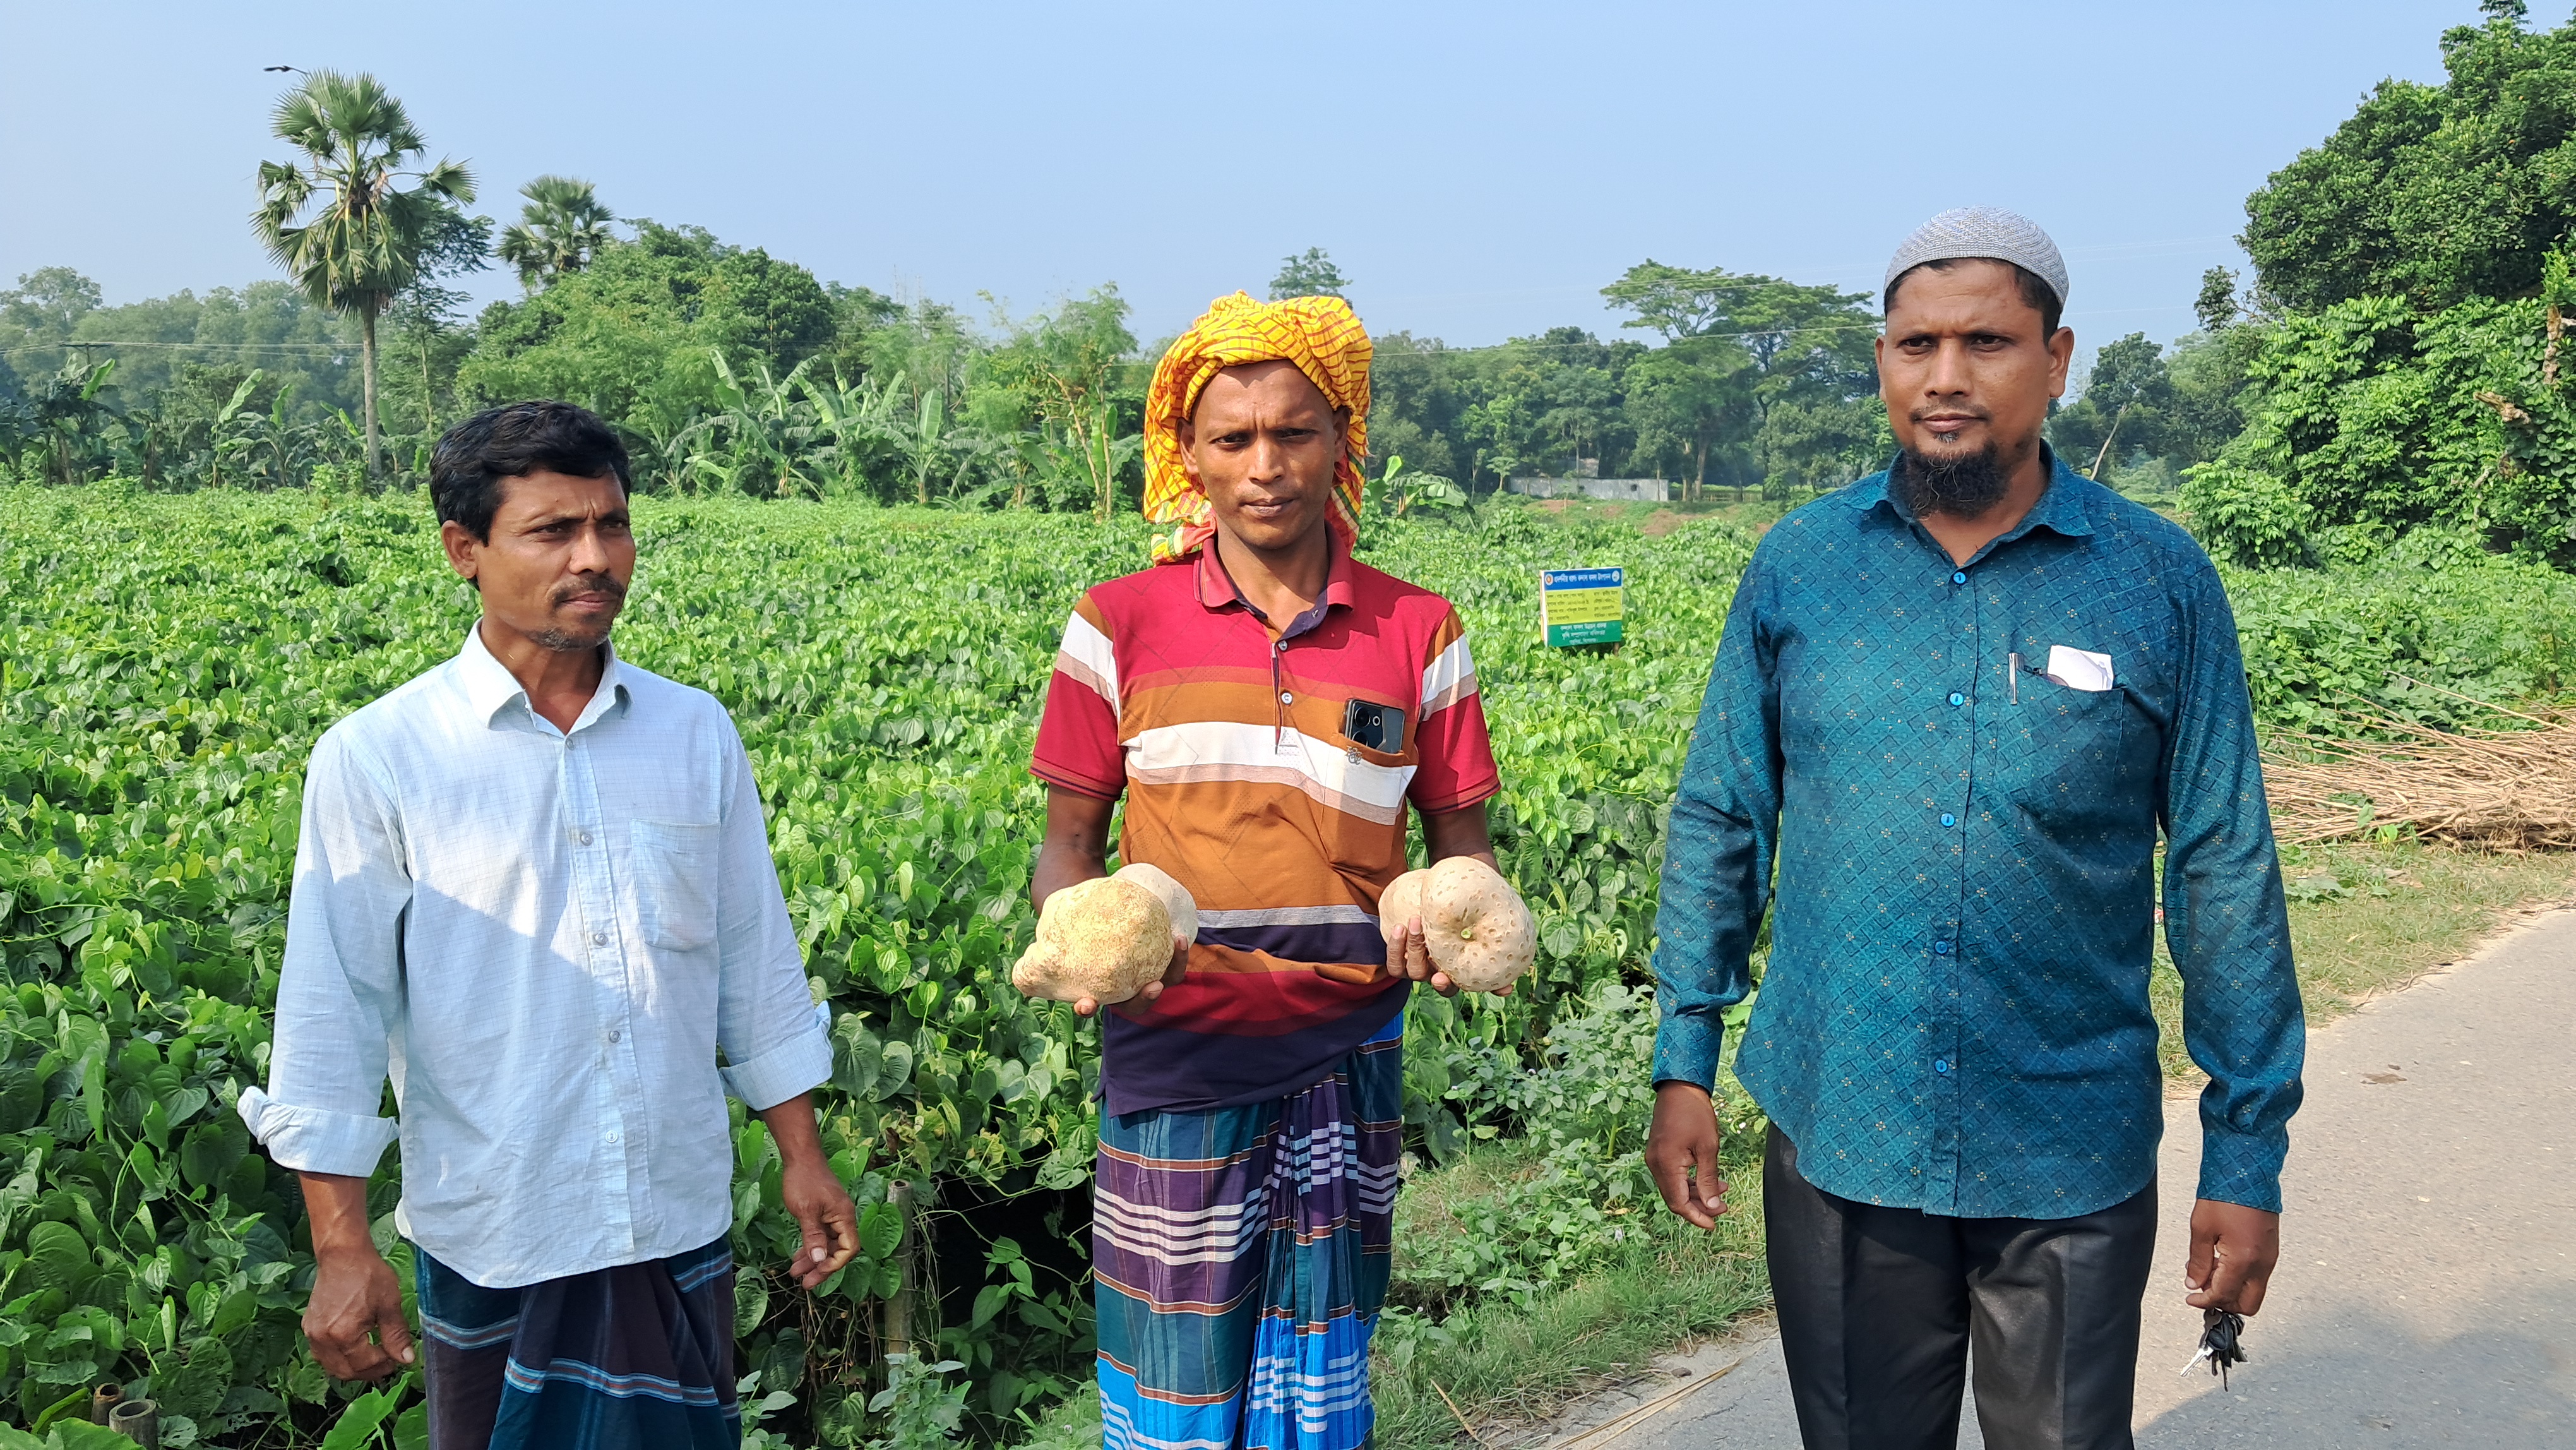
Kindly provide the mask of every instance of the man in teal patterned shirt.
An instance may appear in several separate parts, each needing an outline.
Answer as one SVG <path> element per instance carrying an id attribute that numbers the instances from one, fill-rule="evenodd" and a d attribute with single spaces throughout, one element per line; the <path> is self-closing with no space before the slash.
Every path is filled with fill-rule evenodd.
<path id="1" fill-rule="evenodd" d="M 1801 1432 L 1811 1450 L 1950 1447 L 1972 1342 L 1980 1426 L 1993 1450 L 2128 1446 L 2141 1307 L 2153 1246 L 2162 1082 L 2148 991 L 2159 828 L 2167 844 L 2162 903 L 2191 1056 L 2208 1074 L 2186 1303 L 2253 1314 L 2278 1254 L 2279 1175 L 2300 1090 L 2303 1025 L 2236 628 L 2215 569 L 2181 528 L 2063 467 L 2040 438 L 2072 356 L 2063 260 L 2042 231 L 2010 212 L 1976 208 L 1937 216 L 1903 245 L 1887 272 L 1879 377 L 1901 453 L 1892 467 L 1788 516 L 1764 538 L 1736 593 L 1672 815 L 1658 922 L 1661 1010 L 1648 1160 L 1671 1210 L 1705 1228 L 1724 1207 L 1711 1096 L 1725 1011 L 1750 992 L 1749 955 L 1767 906 L 1772 948 L 1735 1071 L 1770 1117 L 1763 1195 L 1775 1298 Z"/>

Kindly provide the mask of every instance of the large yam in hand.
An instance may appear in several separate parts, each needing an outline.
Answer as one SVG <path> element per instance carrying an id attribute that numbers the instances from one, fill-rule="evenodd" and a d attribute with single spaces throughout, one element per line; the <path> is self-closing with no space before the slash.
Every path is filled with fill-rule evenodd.
<path id="1" fill-rule="evenodd" d="M 1198 918 L 1194 900 L 1178 881 L 1159 868 L 1145 863 L 1132 863 L 1122 867 L 1111 879 L 1127 881 L 1143 886 L 1155 894 L 1167 910 L 1173 935 L 1185 943 L 1194 943 L 1198 932 Z"/>
<path id="2" fill-rule="evenodd" d="M 1072 1002 L 1088 998 L 1104 1006 L 1129 1000 L 1167 973 L 1177 941 L 1194 941 L 1197 929 L 1195 904 L 1179 884 L 1157 868 L 1137 863 L 1111 876 L 1077 883 L 1050 894 L 1042 908 L 1035 939 L 1014 967 L 1012 984 L 1028 996 Z"/>
<path id="3" fill-rule="evenodd" d="M 1462 989 L 1488 992 L 1505 988 L 1534 966 L 1536 946 L 1535 919 L 1512 886 L 1493 869 L 1474 857 L 1456 856 L 1398 877 L 1380 896 L 1380 928 L 1392 952 L 1410 921 L 1420 919 L 1432 963 Z"/>

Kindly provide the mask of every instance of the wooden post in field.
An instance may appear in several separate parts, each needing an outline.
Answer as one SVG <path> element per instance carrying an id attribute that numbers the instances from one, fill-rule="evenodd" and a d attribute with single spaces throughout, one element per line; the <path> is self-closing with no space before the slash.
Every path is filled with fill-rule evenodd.
<path id="1" fill-rule="evenodd" d="M 144 1400 L 124 1400 L 115 1406 L 105 1423 L 112 1432 L 126 1436 L 143 1450 L 160 1450 L 160 1423 L 156 1401 Z"/>
<path id="2" fill-rule="evenodd" d="M 901 1227 L 896 1250 L 900 1267 L 899 1287 L 895 1296 L 885 1302 L 882 1317 L 884 1350 L 887 1356 L 912 1353 L 912 1309 L 917 1285 L 913 1220 L 916 1194 L 915 1185 L 908 1179 L 895 1181 L 887 1190 L 887 1202 L 896 1209 Z"/>

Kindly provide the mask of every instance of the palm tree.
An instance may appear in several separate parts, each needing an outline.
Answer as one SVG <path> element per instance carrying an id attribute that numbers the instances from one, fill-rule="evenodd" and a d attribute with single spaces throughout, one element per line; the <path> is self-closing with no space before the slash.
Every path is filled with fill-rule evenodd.
<path id="1" fill-rule="evenodd" d="M 257 173 L 262 205 L 252 214 L 255 231 L 274 258 L 313 302 L 357 317 L 361 323 L 365 454 L 370 478 L 378 473 L 381 455 L 377 392 L 377 318 L 394 296 L 413 281 L 442 205 L 471 203 L 474 183 L 464 165 L 444 159 L 423 171 L 403 169 L 428 148 L 403 107 L 371 74 L 314 73 L 281 97 L 272 116 L 272 133 L 302 152 L 294 162 L 262 162 Z M 406 176 L 416 183 L 407 189 L 396 184 Z"/>
<path id="2" fill-rule="evenodd" d="M 516 267 L 524 285 L 533 290 L 559 276 L 582 269 L 612 238 L 608 225 L 616 220 L 612 211 L 597 200 L 592 182 L 546 174 L 520 188 L 527 201 L 520 222 L 504 229 L 496 250 L 501 260 Z"/>

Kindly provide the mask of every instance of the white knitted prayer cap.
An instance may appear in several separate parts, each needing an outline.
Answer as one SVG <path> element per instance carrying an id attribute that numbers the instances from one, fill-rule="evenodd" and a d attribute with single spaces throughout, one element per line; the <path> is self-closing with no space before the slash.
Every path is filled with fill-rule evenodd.
<path id="1" fill-rule="evenodd" d="M 2039 226 L 2017 213 L 1995 207 L 1975 206 L 1945 211 L 1922 225 L 1899 246 L 1887 268 L 1881 291 L 1906 272 L 1926 262 L 1953 259 L 1989 259 L 2016 264 L 2041 278 L 2052 288 L 2062 309 L 2068 296 L 2069 282 L 2066 266 L 2055 244 Z"/>

